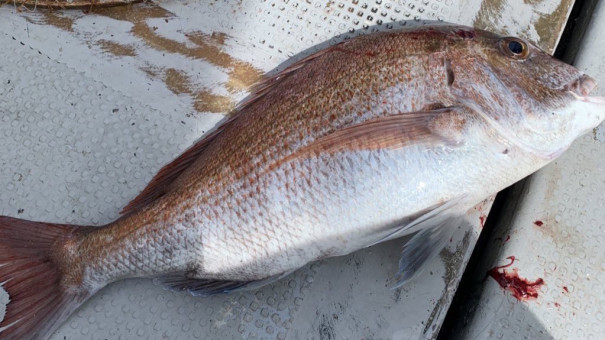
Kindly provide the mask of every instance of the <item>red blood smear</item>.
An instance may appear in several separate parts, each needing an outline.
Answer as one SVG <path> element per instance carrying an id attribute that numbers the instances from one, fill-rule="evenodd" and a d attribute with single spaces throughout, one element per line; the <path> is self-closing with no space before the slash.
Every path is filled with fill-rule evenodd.
<path id="1" fill-rule="evenodd" d="M 510 235 L 507 235 L 507 237 L 504 242 L 506 242 L 510 240 Z"/>
<path id="2" fill-rule="evenodd" d="M 480 224 L 483 229 L 484 225 L 486 217 L 485 215 L 481 215 L 479 218 L 480 220 Z"/>
<path id="3" fill-rule="evenodd" d="M 534 222 L 535 225 L 539 227 L 541 227 L 544 223 L 542 221 L 538 220 Z"/>
<path id="4" fill-rule="evenodd" d="M 512 256 L 507 258 L 511 260 L 509 264 L 491 269 L 488 273 L 502 288 L 507 289 L 512 292 L 513 296 L 519 300 L 525 300 L 536 299 L 538 296 L 539 287 L 545 283 L 542 278 L 539 278 L 533 282 L 519 277 L 516 269 L 513 269 L 511 273 L 510 273 L 503 269 L 510 266 L 514 263 L 515 258 Z M 499 271 L 503 268 L 502 272 Z"/>
<path id="5" fill-rule="evenodd" d="M 508 259 L 512 261 L 509 264 L 501 266 L 496 267 L 491 270 L 496 270 L 505 268 L 509 267 L 513 264 L 516 259 L 515 256 L 510 256 L 505 259 Z"/>
<path id="6" fill-rule="evenodd" d="M 569 291 L 567 287 L 568 286 L 563 286 L 563 290 L 567 293 L 569 293 Z"/>
<path id="7" fill-rule="evenodd" d="M 560 306 L 560 304 L 556 302 L 554 303 L 555 307 L 559 308 Z"/>

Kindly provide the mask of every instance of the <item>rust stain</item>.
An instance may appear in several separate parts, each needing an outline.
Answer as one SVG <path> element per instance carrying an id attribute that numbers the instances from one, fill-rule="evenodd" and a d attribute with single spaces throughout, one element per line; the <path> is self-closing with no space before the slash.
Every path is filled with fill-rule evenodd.
<path id="1" fill-rule="evenodd" d="M 212 34 L 208 34 L 203 32 L 195 32 L 187 34 L 188 39 L 194 43 L 199 45 L 204 46 L 208 44 L 215 44 L 221 46 L 225 44 L 226 39 L 228 36 L 227 34 L 220 32 L 213 32 Z"/>
<path id="2" fill-rule="evenodd" d="M 191 85 L 189 79 L 184 72 L 171 68 L 166 70 L 165 74 L 164 81 L 168 88 L 174 93 L 178 95 L 181 94 L 192 94 Z"/>
<path id="3" fill-rule="evenodd" d="M 210 37 L 212 41 L 213 41 L 221 45 L 224 45 L 227 37 L 227 34 L 220 32 L 213 32 Z"/>
<path id="4" fill-rule="evenodd" d="M 183 55 L 189 58 L 204 60 L 224 70 L 229 76 L 225 86 L 230 93 L 234 94 L 247 90 L 261 78 L 263 74 L 261 70 L 248 63 L 234 58 L 223 50 L 228 37 L 225 33 L 216 32 L 211 34 L 200 32 L 191 32 L 184 35 L 194 46 L 164 37 L 156 33 L 157 27 L 152 27 L 147 23 L 147 19 L 163 19 L 168 20 L 177 17 L 172 13 L 154 4 L 139 4 L 132 6 L 97 8 L 92 8 L 91 12 L 117 20 L 129 22 L 133 24 L 130 32 L 141 40 L 148 46 L 159 51 Z M 221 113 L 229 112 L 236 106 L 231 97 L 213 94 L 209 91 L 197 91 L 194 85 L 184 72 L 171 68 L 166 70 L 149 65 L 141 68 L 149 77 L 162 79 L 170 90 L 176 94 L 186 94 L 192 96 L 194 103 L 194 107 L 197 111 Z M 26 19 L 35 24 L 46 24 L 54 26 L 66 31 L 73 31 L 74 19 L 60 16 L 52 12 L 42 12 L 43 18 L 35 22 L 28 18 Z M 137 56 L 137 51 L 134 46 L 122 44 L 107 40 L 100 40 L 95 43 L 106 52 L 118 56 Z"/>
<path id="5" fill-rule="evenodd" d="M 61 29 L 71 32 L 73 31 L 73 25 L 74 21 L 72 18 L 59 16 L 51 12 L 42 12 L 45 18 L 46 23 L 54 26 Z"/>
<path id="6" fill-rule="evenodd" d="M 147 67 L 142 67 L 141 70 L 147 74 L 150 78 L 155 78 L 159 76 L 157 68 L 150 66 L 145 66 Z"/>
<path id="7" fill-rule="evenodd" d="M 96 13 L 118 20 L 124 20 L 133 23 L 131 31 L 134 35 L 141 39 L 149 46 L 159 51 L 178 54 L 195 59 L 202 59 L 228 71 L 229 78 L 226 88 L 231 92 L 237 92 L 246 90 L 252 85 L 259 80 L 263 72 L 252 65 L 235 59 L 221 49 L 227 37 L 225 34 L 216 33 L 211 35 L 195 32 L 186 35 L 189 40 L 197 46 L 191 47 L 184 43 L 158 35 L 155 28 L 150 26 L 145 22 L 149 18 L 163 18 L 168 19 L 174 17 L 172 13 L 160 7 L 147 4 L 143 4 L 138 6 L 95 9 Z"/>
<path id="8" fill-rule="evenodd" d="M 106 40 L 100 40 L 96 43 L 105 51 L 116 56 L 136 56 L 136 50 L 132 46 L 121 44 L 114 42 Z"/>
<path id="9" fill-rule="evenodd" d="M 505 33 L 496 23 L 500 17 L 500 13 L 504 8 L 506 0 L 484 0 L 481 4 L 479 11 L 472 25 L 476 28 L 487 30 L 503 34 Z"/>
<path id="10" fill-rule="evenodd" d="M 72 18 L 60 16 L 52 12 L 46 11 L 40 11 L 42 18 L 38 18 L 34 19 L 31 17 L 25 16 L 25 19 L 30 23 L 38 25 L 42 24 L 46 25 L 50 25 L 69 32 L 73 32 L 73 27 L 74 21 Z"/>
<path id="11" fill-rule="evenodd" d="M 259 70 L 255 68 L 251 67 L 247 64 L 242 62 L 235 62 L 233 66 L 229 72 L 229 79 L 226 86 L 229 91 L 234 92 L 243 91 L 248 89 L 254 84 L 258 82 L 262 77 L 263 73 Z"/>
<path id="12" fill-rule="evenodd" d="M 544 13 L 538 9 L 545 0 L 524 0 L 524 3 L 532 6 L 534 13 L 540 16 L 533 25 L 537 33 L 539 38 L 536 44 L 541 48 L 550 53 L 554 52 L 559 35 L 562 30 L 574 0 L 558 0 L 558 5 L 552 13 Z M 483 0 L 481 4 L 480 9 L 473 23 L 474 27 L 491 31 L 502 34 L 508 33 L 505 29 L 506 25 L 501 24 L 502 13 L 508 5 L 506 0 Z M 525 29 L 521 33 L 527 34 L 529 30 Z"/>
<path id="13" fill-rule="evenodd" d="M 198 91 L 194 90 L 194 86 L 187 75 L 182 71 L 170 68 L 165 71 L 163 80 L 169 89 L 174 93 L 178 95 L 183 94 L 191 95 L 194 100 L 194 109 L 199 112 L 225 113 L 231 111 L 235 105 L 234 101 L 230 97 L 213 94 L 209 91 Z"/>
<path id="14" fill-rule="evenodd" d="M 549 14 L 543 14 L 536 22 L 534 26 L 539 37 L 540 37 L 539 46 L 545 50 L 551 53 L 554 51 L 560 32 L 562 32 L 566 21 L 574 1 L 575 0 L 560 0 L 559 4 L 553 12 Z"/>
<path id="15" fill-rule="evenodd" d="M 166 18 L 175 17 L 172 13 L 156 5 L 146 4 L 141 4 L 139 5 L 103 8 L 95 8 L 91 9 L 91 12 L 112 18 L 116 20 L 127 21 L 134 23 L 143 22 L 149 18 Z"/>
<path id="16" fill-rule="evenodd" d="M 206 112 L 221 113 L 230 112 L 234 108 L 235 104 L 229 97 L 222 96 L 213 94 L 208 91 L 200 91 L 195 97 L 194 107 L 197 111 L 202 112 Z"/>

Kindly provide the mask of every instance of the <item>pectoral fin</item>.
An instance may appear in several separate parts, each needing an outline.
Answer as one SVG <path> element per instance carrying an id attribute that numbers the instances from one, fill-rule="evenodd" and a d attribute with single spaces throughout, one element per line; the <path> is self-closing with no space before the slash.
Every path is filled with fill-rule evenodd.
<path id="1" fill-rule="evenodd" d="M 466 123 L 466 115 L 462 109 L 455 107 L 449 107 L 429 111 L 401 113 L 380 117 L 346 127 L 319 138 L 279 162 L 276 166 L 295 159 L 310 157 L 320 154 L 348 151 L 388 149 L 396 149 L 415 144 L 421 144 L 440 145 L 453 147 L 463 143 L 462 135 L 459 131 L 461 126 Z M 458 131 L 451 129 L 452 124 L 458 126 Z"/>
<path id="2" fill-rule="evenodd" d="M 416 233 L 437 223 L 442 218 L 439 216 L 450 215 L 454 215 L 458 214 L 460 202 L 464 199 L 465 196 L 461 196 L 454 199 L 449 200 L 443 203 L 438 204 L 425 210 L 417 217 L 407 224 L 403 224 L 398 228 L 393 229 L 387 236 L 368 246 L 370 246 L 390 240 L 415 233 Z"/>
<path id="3" fill-rule="evenodd" d="M 435 143 L 444 142 L 443 137 L 437 134 L 431 129 L 430 124 L 438 115 L 447 114 L 448 111 L 436 110 L 438 111 L 407 113 L 385 116 L 374 119 L 336 131 L 324 137 L 320 138 L 306 148 L 319 151 L 328 152 L 335 152 L 344 150 L 359 149 L 363 149 L 368 150 L 386 148 L 400 148 L 407 145 L 421 143 Z"/>

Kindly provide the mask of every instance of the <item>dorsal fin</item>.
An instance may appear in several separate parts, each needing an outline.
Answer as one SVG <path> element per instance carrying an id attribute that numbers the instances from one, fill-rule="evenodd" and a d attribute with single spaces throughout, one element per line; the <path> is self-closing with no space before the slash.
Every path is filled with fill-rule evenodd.
<path id="1" fill-rule="evenodd" d="M 245 109 L 258 100 L 277 87 L 282 80 L 293 74 L 313 60 L 344 43 L 340 43 L 330 48 L 325 49 L 315 53 L 295 63 L 278 73 L 272 76 L 268 76 L 252 87 L 250 96 L 236 107 L 230 118 L 213 132 L 203 138 L 170 163 L 164 166 L 154 177 L 143 191 L 123 208 L 121 214 L 129 214 L 149 204 L 165 194 L 173 182 L 188 168 L 197 160 L 211 142 L 245 111 Z"/>
<path id="2" fill-rule="evenodd" d="M 149 204 L 165 194 L 168 190 L 171 184 L 188 168 L 199 158 L 209 144 L 231 124 L 242 115 L 245 109 L 279 86 L 283 80 L 294 74 L 299 70 L 313 61 L 327 53 L 341 49 L 349 41 L 344 41 L 327 48 L 314 53 L 299 61 L 289 66 L 275 75 L 265 77 L 252 87 L 250 96 L 239 104 L 235 109 L 228 120 L 213 132 L 209 134 L 187 150 L 177 158 L 170 163 L 164 166 L 154 177 L 144 190 L 135 198 L 122 210 L 121 214 L 129 214 Z"/>
<path id="3" fill-rule="evenodd" d="M 170 163 L 166 165 L 155 175 L 142 192 L 125 206 L 120 214 L 129 214 L 145 206 L 165 194 L 170 184 L 186 170 L 201 154 L 209 143 L 215 137 L 210 135 L 195 144 Z"/>
<path id="4" fill-rule="evenodd" d="M 332 46 L 321 50 L 314 53 L 292 64 L 276 74 L 263 77 L 259 82 L 252 86 L 251 91 L 251 95 L 238 104 L 235 109 L 237 111 L 242 110 L 258 100 L 278 86 L 283 80 L 294 74 L 294 73 L 318 58 L 326 54 L 340 49 L 350 41 L 343 41 Z"/>
<path id="5" fill-rule="evenodd" d="M 205 136 L 174 160 L 163 167 L 153 178 L 142 192 L 125 206 L 120 214 L 129 214 L 147 205 L 165 194 L 168 190 L 171 184 L 188 168 L 197 160 L 211 142 L 228 126 L 233 122 L 238 115 L 233 115 L 214 131 Z"/>

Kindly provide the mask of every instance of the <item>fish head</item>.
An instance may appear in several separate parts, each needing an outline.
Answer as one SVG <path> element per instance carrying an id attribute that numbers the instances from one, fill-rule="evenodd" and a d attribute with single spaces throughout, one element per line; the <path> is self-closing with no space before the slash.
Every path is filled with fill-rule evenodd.
<path id="1" fill-rule="evenodd" d="M 552 159 L 564 152 L 576 138 L 594 128 L 605 120 L 605 97 L 589 96 L 596 86 L 595 80 L 574 67 L 556 59 L 526 40 L 514 37 L 503 37 L 489 32 L 477 30 L 471 34 L 467 34 L 451 48 L 449 62 L 456 77 L 451 89 L 459 102 L 472 108 L 481 115 L 505 137 L 533 153 L 548 159 Z"/>

